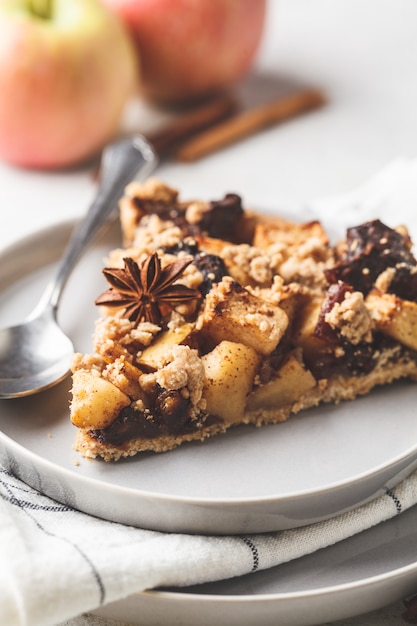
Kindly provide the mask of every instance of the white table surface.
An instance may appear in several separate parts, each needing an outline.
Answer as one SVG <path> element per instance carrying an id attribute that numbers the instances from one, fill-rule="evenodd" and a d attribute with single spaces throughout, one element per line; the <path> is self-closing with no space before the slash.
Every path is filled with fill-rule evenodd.
<path id="1" fill-rule="evenodd" d="M 264 132 L 193 164 L 165 163 L 159 167 L 158 176 L 180 189 L 185 197 L 217 198 L 229 191 L 239 192 L 247 205 L 274 207 L 287 210 L 315 198 L 346 192 L 359 185 L 388 163 L 402 156 L 417 157 L 417 0 L 270 0 L 267 26 L 254 75 L 243 87 L 246 94 L 250 85 L 276 86 L 301 85 L 318 86 L 328 95 L 328 105 L 321 110 Z M 93 196 L 95 187 L 91 167 L 76 168 L 66 172 L 38 172 L 18 169 L 0 163 L 0 207 L 2 218 L 0 233 L 0 248 L 34 230 L 82 214 Z M 371 614 L 337 622 L 341 626 L 390 626 L 401 623 L 401 602 Z M 164 116 L 136 102 L 128 119 L 128 126 L 145 133 Z M 102 626 L 102 622 L 92 617 L 80 617 L 65 626 Z"/>

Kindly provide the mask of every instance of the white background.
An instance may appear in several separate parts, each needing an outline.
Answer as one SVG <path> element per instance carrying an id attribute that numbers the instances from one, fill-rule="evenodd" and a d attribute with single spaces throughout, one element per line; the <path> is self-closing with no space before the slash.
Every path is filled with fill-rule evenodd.
<path id="1" fill-rule="evenodd" d="M 191 165 L 172 163 L 161 164 L 157 175 L 180 189 L 183 195 L 214 199 L 229 191 L 239 192 L 249 205 L 289 211 L 320 197 L 346 192 L 361 184 L 383 167 L 399 157 L 417 157 L 417 0 L 270 0 L 266 32 L 254 75 L 241 87 L 245 103 L 254 102 L 262 91 L 260 85 L 278 93 L 292 86 L 314 86 L 323 90 L 329 100 L 325 108 L 264 132 Z M 91 166 L 63 172 L 37 172 L 17 169 L 0 163 L 0 209 L 1 213 L 0 248 L 36 229 L 83 213 L 94 194 L 95 185 Z M 145 132 L 167 116 L 136 103 L 129 112 L 128 127 Z M 370 616 L 339 622 L 340 626 L 377 624 L 381 626 L 401 624 L 401 608 L 399 604 Z M 92 621 L 79 620 L 70 625 L 84 626 Z M 257 85 L 256 93 L 249 88 Z"/>

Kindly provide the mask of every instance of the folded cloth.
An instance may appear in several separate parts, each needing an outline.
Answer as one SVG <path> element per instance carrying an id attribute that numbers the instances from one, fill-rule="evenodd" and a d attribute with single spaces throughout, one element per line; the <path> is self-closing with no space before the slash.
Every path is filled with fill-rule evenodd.
<path id="1" fill-rule="evenodd" d="M 417 503 L 417 471 L 396 487 L 363 506 L 328 520 L 293 530 L 245 536 L 202 536 L 163 533 L 135 528 L 95 518 L 62 505 L 28 487 L 2 468 L 0 474 L 0 605 L 2 624 L 9 626 L 53 626 L 57 623 L 134 593 L 162 586 L 184 586 L 229 578 L 272 567 L 334 544 L 395 516 Z"/>
<path id="2" fill-rule="evenodd" d="M 323 198 L 308 203 L 307 211 L 311 219 L 322 220 L 327 231 L 329 224 L 336 236 L 343 235 L 346 227 L 358 225 L 368 220 L 379 219 L 392 228 L 405 223 L 417 245 L 417 230 L 415 217 L 417 209 L 417 159 L 399 158 L 386 166 L 368 181 L 351 192 L 336 196 Z"/>
<path id="3" fill-rule="evenodd" d="M 417 503 L 417 472 L 413 473 L 394 489 L 357 509 L 328 520 L 297 529 L 265 534 L 225 537 L 162 533 L 125 526 L 90 516 L 58 503 L 34 490 L 0 467 L 0 623 L 9 626 L 54 626 L 58 623 L 143 590 L 166 586 L 179 587 L 235 577 L 275 566 L 334 544 L 398 515 Z M 336 229 L 378 217 L 393 227 L 399 222 L 412 223 L 417 206 L 417 161 L 403 161 L 392 164 L 368 184 L 348 196 L 310 204 L 311 214 L 327 222 L 331 217 Z"/>

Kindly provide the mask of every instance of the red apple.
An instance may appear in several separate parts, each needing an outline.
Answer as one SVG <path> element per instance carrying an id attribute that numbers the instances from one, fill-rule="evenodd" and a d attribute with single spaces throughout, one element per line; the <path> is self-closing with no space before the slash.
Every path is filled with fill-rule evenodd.
<path id="1" fill-rule="evenodd" d="M 145 95 L 157 100 L 174 102 L 185 101 L 206 95 L 237 82 L 250 68 L 262 36 L 266 9 L 266 0 L 101 0 L 118 14 L 129 28 L 137 48 L 141 66 L 141 81 Z"/>
<path id="2" fill-rule="evenodd" d="M 57 168 L 76 163 L 94 154 L 116 133 L 124 107 L 137 82 L 137 61 L 130 37 L 122 23 L 98 0 L 1 0 L 0 5 L 0 158 L 16 165 L 39 168 Z"/>

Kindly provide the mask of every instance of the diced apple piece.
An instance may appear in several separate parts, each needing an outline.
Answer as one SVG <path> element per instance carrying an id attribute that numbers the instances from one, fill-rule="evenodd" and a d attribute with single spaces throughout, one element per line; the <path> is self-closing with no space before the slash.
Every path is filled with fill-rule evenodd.
<path id="1" fill-rule="evenodd" d="M 226 245 L 230 245 L 230 242 L 216 238 L 208 237 L 204 237 L 198 236 L 194 238 L 198 244 L 199 250 L 207 253 L 216 255 L 220 255 L 222 251 Z"/>
<path id="2" fill-rule="evenodd" d="M 301 347 L 304 355 L 309 359 L 314 358 L 315 355 L 322 353 L 326 347 L 326 343 L 321 339 L 315 336 L 314 332 L 318 322 L 323 300 L 322 298 L 313 297 L 304 305 L 299 314 L 295 326 L 293 336 L 295 346 Z"/>
<path id="3" fill-rule="evenodd" d="M 184 324 L 176 328 L 163 332 L 157 336 L 153 343 L 144 349 L 138 360 L 138 365 L 147 367 L 147 368 L 155 370 L 163 367 L 166 363 L 165 355 L 169 353 L 171 348 L 175 345 L 180 345 L 187 342 L 194 329 L 194 324 Z"/>
<path id="4" fill-rule="evenodd" d="M 197 328 L 207 335 L 216 343 L 227 340 L 245 344 L 261 354 L 270 354 L 281 340 L 288 326 L 289 321 L 286 312 L 280 308 L 269 304 L 265 301 L 253 295 L 248 291 L 229 277 L 224 277 L 222 282 L 213 286 L 205 301 L 204 309 L 197 324 Z"/>
<path id="5" fill-rule="evenodd" d="M 256 351 L 250 347 L 243 344 L 229 341 L 222 341 L 210 352 L 202 357 L 205 374 L 203 396 L 207 403 L 207 413 L 218 416 L 228 423 L 232 423 L 240 421 L 243 415 L 247 396 L 252 387 L 253 381 L 260 362 L 260 357 Z"/>
<path id="6" fill-rule="evenodd" d="M 265 384 L 259 387 L 248 397 L 247 406 L 247 410 L 270 409 L 278 409 L 292 404 L 298 400 L 304 393 L 311 389 L 316 385 L 316 381 L 314 377 L 294 355 L 289 356 L 278 372 L 276 378 Z"/>
<path id="7" fill-rule="evenodd" d="M 302 309 L 305 301 L 305 296 L 293 290 L 292 290 L 290 286 L 285 286 L 282 291 L 281 296 L 279 303 L 280 308 L 285 311 L 288 317 L 290 323 L 292 323 L 296 317 L 297 312 Z"/>
<path id="8" fill-rule="evenodd" d="M 144 398 L 144 393 L 139 383 L 139 378 L 143 372 L 123 357 L 119 357 L 106 367 L 106 380 L 112 383 L 127 396 L 137 399 Z"/>
<path id="9" fill-rule="evenodd" d="M 374 291 L 367 295 L 365 302 L 370 311 L 376 326 L 377 330 L 395 339 L 412 350 L 417 350 L 417 304 L 411 301 L 403 300 L 392 294 L 385 293 L 383 294 Z"/>
<path id="10" fill-rule="evenodd" d="M 80 428 L 102 429 L 110 425 L 115 419 L 122 408 L 130 404 L 130 398 L 107 380 L 102 378 L 98 375 L 85 370 L 79 370 L 74 372 L 73 377 L 71 412 L 71 420 L 74 425 Z"/>

